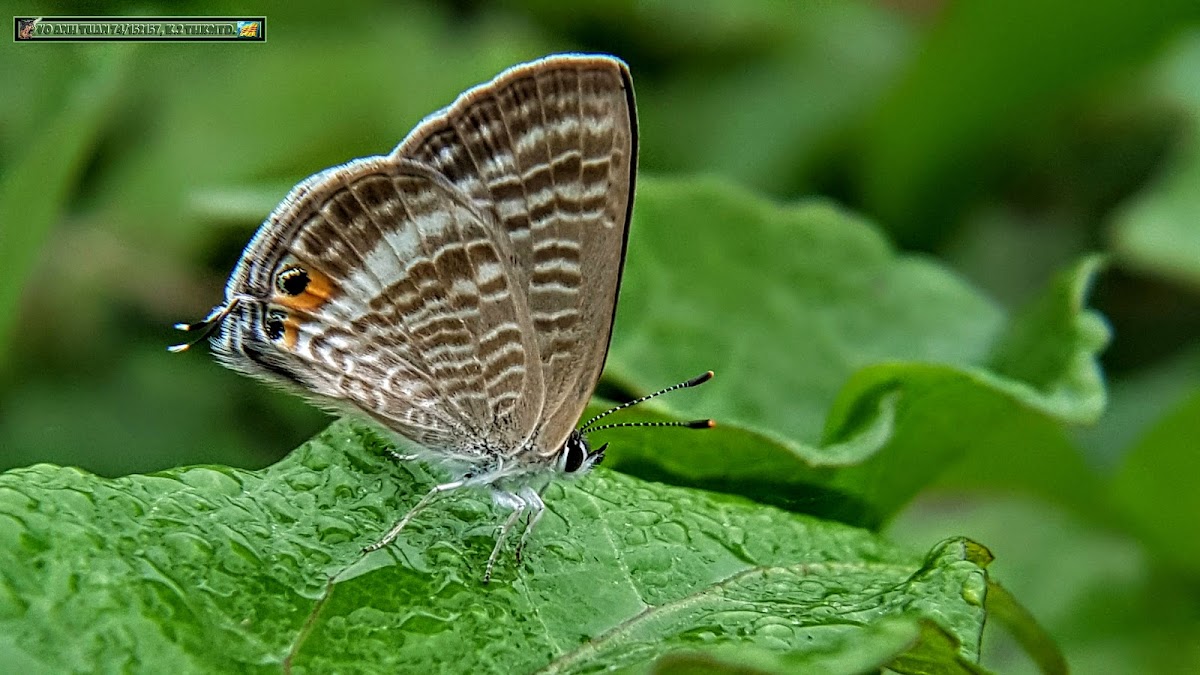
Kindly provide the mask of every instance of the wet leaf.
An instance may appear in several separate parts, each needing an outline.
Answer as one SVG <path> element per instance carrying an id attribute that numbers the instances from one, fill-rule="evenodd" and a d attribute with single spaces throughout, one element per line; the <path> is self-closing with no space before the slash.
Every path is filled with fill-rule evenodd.
<path id="1" fill-rule="evenodd" d="M 433 505 L 389 547 L 364 557 L 359 553 L 434 484 L 424 468 L 393 465 L 376 434 L 343 421 L 260 473 L 202 466 L 104 480 L 77 470 L 40 465 L 0 475 L 0 658 L 44 671 L 116 670 L 133 663 L 145 671 L 242 672 L 381 670 L 484 672 L 572 672 L 648 664 L 671 652 L 722 645 L 778 654 L 827 648 L 844 650 L 861 640 L 879 664 L 912 648 L 911 621 L 933 625 L 953 649 L 940 649 L 933 661 L 951 663 L 976 661 L 988 580 L 978 545 L 948 539 L 922 560 L 863 530 L 780 511 L 736 498 L 644 482 L 604 470 L 547 490 L 548 511 L 520 565 L 506 553 L 490 586 L 479 583 L 498 520 L 485 495 L 462 492 Z"/>

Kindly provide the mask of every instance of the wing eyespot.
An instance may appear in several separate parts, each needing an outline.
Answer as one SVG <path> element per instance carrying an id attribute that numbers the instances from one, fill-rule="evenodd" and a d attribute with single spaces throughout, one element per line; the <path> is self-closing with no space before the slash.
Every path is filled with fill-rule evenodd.
<path id="1" fill-rule="evenodd" d="M 280 292 L 291 297 L 296 297 L 305 292 L 310 282 L 310 277 L 308 273 L 304 268 L 297 266 L 291 266 L 282 270 L 276 277 L 276 286 Z"/>
<path id="2" fill-rule="evenodd" d="M 274 342 L 278 341 L 284 337 L 286 332 L 285 322 L 287 317 L 284 312 L 277 310 L 272 310 L 267 316 L 264 326 L 266 336 L 270 341 Z"/>

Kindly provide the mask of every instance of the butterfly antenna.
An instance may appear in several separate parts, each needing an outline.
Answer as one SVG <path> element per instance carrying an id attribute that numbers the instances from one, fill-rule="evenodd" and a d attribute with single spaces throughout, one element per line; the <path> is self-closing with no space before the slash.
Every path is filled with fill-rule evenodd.
<path id="1" fill-rule="evenodd" d="M 175 323 L 174 328 L 185 332 L 201 331 L 197 337 L 184 343 L 173 345 L 166 348 L 173 353 L 179 353 L 185 351 L 210 335 L 226 316 L 234 309 L 241 298 L 236 296 L 232 301 L 216 307 L 201 321 L 193 323 Z"/>
<path id="2" fill-rule="evenodd" d="M 696 420 L 688 422 L 632 422 L 604 425 L 597 427 L 592 427 L 596 422 L 611 414 L 644 402 L 667 393 L 681 389 L 694 387 L 709 381 L 715 375 L 711 370 L 691 379 L 671 386 L 629 402 L 624 403 L 601 413 L 584 423 L 579 429 L 580 434 L 599 430 L 620 427 L 643 426 L 643 427 L 678 426 L 700 429 L 713 427 L 716 423 L 712 420 Z"/>
<path id="3" fill-rule="evenodd" d="M 591 433 L 596 431 L 615 428 L 632 427 L 683 427 L 695 429 L 704 429 L 713 428 L 717 425 L 713 419 L 704 419 L 683 422 L 679 421 L 665 422 L 627 422 L 602 425 L 586 429 L 586 433 Z"/>

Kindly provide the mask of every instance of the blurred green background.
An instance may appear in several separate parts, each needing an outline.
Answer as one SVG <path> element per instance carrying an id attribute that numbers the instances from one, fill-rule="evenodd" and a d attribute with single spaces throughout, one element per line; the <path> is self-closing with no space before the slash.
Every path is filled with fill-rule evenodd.
<path id="1" fill-rule="evenodd" d="M 217 3 L 108 4 L 105 14 L 267 15 L 264 44 L 4 44 L 0 82 L 0 469 L 51 461 L 114 476 L 200 462 L 265 467 L 325 425 L 327 415 L 213 364 L 202 349 L 170 356 L 173 322 L 198 318 L 220 299 L 224 280 L 259 221 L 298 179 L 349 159 L 389 151 L 420 118 L 509 65 L 556 51 L 600 51 L 621 55 L 633 69 L 641 121 L 641 172 L 662 175 L 711 174 L 782 201 L 809 195 L 825 195 L 874 220 L 902 250 L 927 253 L 1009 309 L 1019 308 L 1058 271 L 1092 250 L 1110 254 L 1090 301 L 1109 319 L 1115 337 L 1103 357 L 1111 403 L 1100 424 L 1074 434 L 1086 464 L 1101 477 L 1121 476 L 1118 494 L 1170 493 L 1176 519 L 1151 532 L 1105 514 L 1079 514 L 1023 495 L 930 491 L 891 526 L 893 536 L 923 548 L 950 534 L 970 534 L 998 554 L 997 574 L 1059 638 L 1079 672 L 1136 672 L 1200 664 L 1200 565 L 1188 552 L 1163 555 L 1200 520 L 1195 484 L 1200 466 L 1200 3 L 1167 0 L 1150 5 L 1119 0 L 971 2 L 612 1 L 584 4 L 529 0 L 523 2 L 357 3 L 352 14 L 336 3 L 294 2 L 272 10 Z M 67 15 L 96 10 L 68 4 L 29 2 L 13 8 L 22 15 Z M 1144 471 L 1167 454 L 1171 470 Z"/>

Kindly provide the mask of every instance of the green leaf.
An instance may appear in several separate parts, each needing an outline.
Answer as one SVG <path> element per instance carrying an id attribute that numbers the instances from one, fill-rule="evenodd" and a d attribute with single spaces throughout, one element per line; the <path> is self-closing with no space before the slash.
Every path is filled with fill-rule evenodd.
<path id="1" fill-rule="evenodd" d="M 1078 430 L 1075 435 L 1081 445 L 1087 449 L 1089 460 L 1100 464 L 1107 470 L 1113 470 L 1145 432 L 1192 394 L 1200 380 L 1200 344 L 1195 344 L 1165 359 L 1151 367 L 1124 374 L 1121 378 L 1113 380 L 1109 389 L 1109 403 L 1103 416 L 1096 425 Z"/>
<path id="2" fill-rule="evenodd" d="M 1189 0 L 1169 0 L 1149 6 L 1117 0 L 1096 0 L 1083 7 L 1069 0 L 1011 0 L 1001 3 L 977 2 L 950 3 L 942 11 L 908 70 L 877 109 L 864 137 L 863 194 L 871 212 L 878 214 L 903 244 L 930 247 L 942 241 L 962 210 L 1006 165 L 1006 146 L 1062 109 L 1064 103 L 1119 70 L 1136 66 L 1197 17 L 1200 6 Z"/>
<path id="3" fill-rule="evenodd" d="M 888 672 L 917 674 L 971 675 L 988 672 L 973 661 L 963 658 L 959 653 L 956 639 L 931 621 L 889 619 L 862 628 L 802 651 L 776 652 L 753 647 L 712 646 L 669 655 L 656 663 L 652 671 L 656 675 L 686 675 L 706 673 L 726 673 L 732 675 L 784 675 L 801 672 L 808 674 L 875 672 L 886 666 Z"/>
<path id="4" fill-rule="evenodd" d="M 304 672 L 448 670 L 459 672 L 576 672 L 649 663 L 678 650 L 723 645 L 780 653 L 849 645 L 860 639 L 878 656 L 881 640 L 901 654 L 909 643 L 895 640 L 883 620 L 932 622 L 956 647 L 937 658 L 947 663 L 976 661 L 988 579 L 978 547 L 961 539 L 942 542 L 922 562 L 866 531 L 749 503 L 743 499 L 647 483 L 604 470 L 547 491 L 548 510 L 520 566 L 506 552 L 490 586 L 479 583 L 497 521 L 485 495 L 466 492 L 447 497 L 417 518 L 390 547 L 364 557 L 359 553 L 435 482 L 419 467 L 397 468 L 382 452 L 383 444 L 373 432 L 339 422 L 278 464 L 260 472 L 198 467 L 104 480 L 77 470 L 41 465 L 0 474 L 0 636 L 0 659 L 36 672 L 105 671 L 131 667 L 150 672 L 277 672 L 283 664 Z"/>
<path id="5" fill-rule="evenodd" d="M 911 675 L 955 675 L 959 674 L 968 675 L 983 674 L 989 672 L 970 661 L 962 658 L 952 659 L 945 658 L 956 646 L 954 638 L 935 625 L 925 621 L 921 626 L 920 638 L 915 646 L 888 666 L 890 670 Z"/>
<path id="6" fill-rule="evenodd" d="M 651 672 L 655 675 L 685 675 L 713 673 L 748 675 L 775 673 L 782 674 L 802 672 L 810 674 L 872 672 L 895 661 L 898 655 L 911 648 L 917 641 L 921 628 L 920 623 L 915 620 L 889 619 L 851 630 L 824 636 L 825 643 L 802 651 L 782 652 L 748 646 L 724 645 L 692 648 L 688 651 L 667 655 L 655 663 Z M 953 660 L 955 655 L 951 654 L 942 662 Z"/>
<path id="7" fill-rule="evenodd" d="M 998 583 L 990 580 L 986 604 L 989 616 L 1001 622 L 1017 639 L 1039 666 L 1041 672 L 1051 675 L 1066 675 L 1068 668 L 1064 657 L 1057 646 L 1028 610 L 1019 603 L 1014 596 Z"/>
<path id="8" fill-rule="evenodd" d="M 1113 480 L 1114 497 L 1127 521 L 1166 562 L 1194 573 L 1200 572 L 1200 494 L 1196 488 L 1196 480 L 1200 473 L 1200 454 L 1197 442 L 1200 437 L 1200 390 L 1193 390 L 1192 394 L 1167 413 L 1159 422 L 1152 426 L 1128 452 Z"/>
<path id="9" fill-rule="evenodd" d="M 1159 76 L 1159 87 L 1164 97 L 1174 102 L 1187 121 L 1174 157 L 1156 181 L 1116 213 L 1111 234 L 1113 248 L 1122 262 L 1151 274 L 1200 286 L 1200 199 L 1195 187 L 1200 179 L 1200 79 L 1200 35 L 1187 35 L 1165 61 Z"/>
<path id="10" fill-rule="evenodd" d="M 1113 527 L 1113 520 L 1019 495 L 995 491 L 967 493 L 959 490 L 943 493 L 927 492 L 888 528 L 888 535 L 911 546 L 926 545 L 952 531 L 986 543 L 998 558 L 988 568 L 990 580 L 1002 582 L 1029 610 L 1006 608 L 994 589 L 989 587 L 983 663 L 1000 673 L 1037 673 L 1032 658 L 1041 663 L 1041 672 L 1054 672 L 1055 652 L 1061 649 L 1074 673 L 1200 672 L 1200 629 L 1195 620 L 1195 594 L 1189 591 L 1194 574 L 1171 574 L 1132 536 Z M 1049 648 L 1040 636 L 1039 623 L 1057 644 Z"/>
<path id="11" fill-rule="evenodd" d="M 202 462 L 254 468 L 263 466 L 283 455 L 247 454 L 244 448 L 271 447 L 289 441 L 297 445 L 331 421 L 296 397 L 267 398 L 261 384 L 219 367 L 199 352 L 183 357 L 166 352 L 162 343 L 137 342 L 119 367 L 101 376 L 76 375 L 67 389 L 52 381 L 28 381 L 4 406 L 4 422 L 0 426 L 0 470 L 41 462 L 67 464 L 85 461 L 88 470 L 107 477 L 150 471 Z M 226 422 L 213 426 L 212 419 Z"/>
<path id="12" fill-rule="evenodd" d="M 704 433 L 626 429 L 598 434 L 595 442 L 612 440 L 613 467 L 645 477 L 732 491 L 764 500 L 858 524 L 876 526 L 963 458 L 1003 465 L 1014 456 L 1056 468 L 1050 472 L 1008 470 L 982 477 L 1084 503 L 1095 500 L 1095 480 L 1062 430 L 1065 424 L 1095 420 L 1104 404 L 1104 387 L 1095 358 L 1108 336 L 1101 318 L 1084 307 L 1086 290 L 1099 262 L 1091 257 L 1063 274 L 1027 312 L 1007 323 L 998 308 L 939 265 L 920 257 L 897 255 L 869 224 L 823 201 L 781 207 L 715 181 L 641 181 L 616 328 L 607 371 L 612 383 L 639 394 L 713 368 L 717 378 L 696 390 L 664 397 L 658 410 L 671 417 L 717 419 L 718 430 Z M 656 413 L 640 408 L 614 416 L 614 421 L 642 420 Z M 1069 490 L 1043 479 L 1069 477 Z M 671 443 L 672 433 L 688 434 L 686 441 Z"/>
<path id="13" fill-rule="evenodd" d="M 717 174 L 771 194 L 796 193 L 798 184 L 807 185 L 838 160 L 831 157 L 842 149 L 838 141 L 863 120 L 864 113 L 881 96 L 903 66 L 914 41 L 910 24 L 895 20 L 893 9 L 872 3 L 762 3 L 753 24 L 728 25 L 732 6 L 744 11 L 756 3 L 715 3 L 713 17 L 698 18 L 699 4 L 692 2 L 639 4 L 643 20 L 652 26 L 673 25 L 672 35 L 718 29 L 724 39 L 741 34 L 745 44 L 709 59 L 697 54 L 697 40 L 690 40 L 676 76 L 656 81 L 652 72 L 638 85 L 643 167 L 658 172 L 684 171 Z M 688 18 L 658 15 L 665 6 Z M 652 42 L 657 49 L 664 43 L 658 38 Z"/>
<path id="14" fill-rule="evenodd" d="M 59 101 L 48 120 L 19 140 L 15 161 L 6 162 L 0 184 L 0 246 L 4 262 L 0 267 L 0 354 L 6 354 L 25 283 L 46 240 L 66 208 L 74 184 L 99 140 L 121 92 L 131 50 L 115 48 L 102 53 L 88 51 L 94 58 L 88 62 L 74 64 L 85 73 L 75 81 L 63 101 Z"/>
<path id="15" fill-rule="evenodd" d="M 1095 256 L 1085 259 L 1073 268 L 1059 275 L 1044 293 L 1014 321 L 997 343 L 989 362 L 989 369 L 1006 380 L 1024 386 L 1013 395 L 1022 398 L 1032 407 L 1041 407 L 1066 419 L 1082 423 L 1095 422 L 1105 405 L 1104 382 L 1094 357 L 1107 345 L 1110 335 L 1102 316 L 1087 310 L 1085 304 L 1089 286 L 1100 269 L 1102 258 Z"/>

